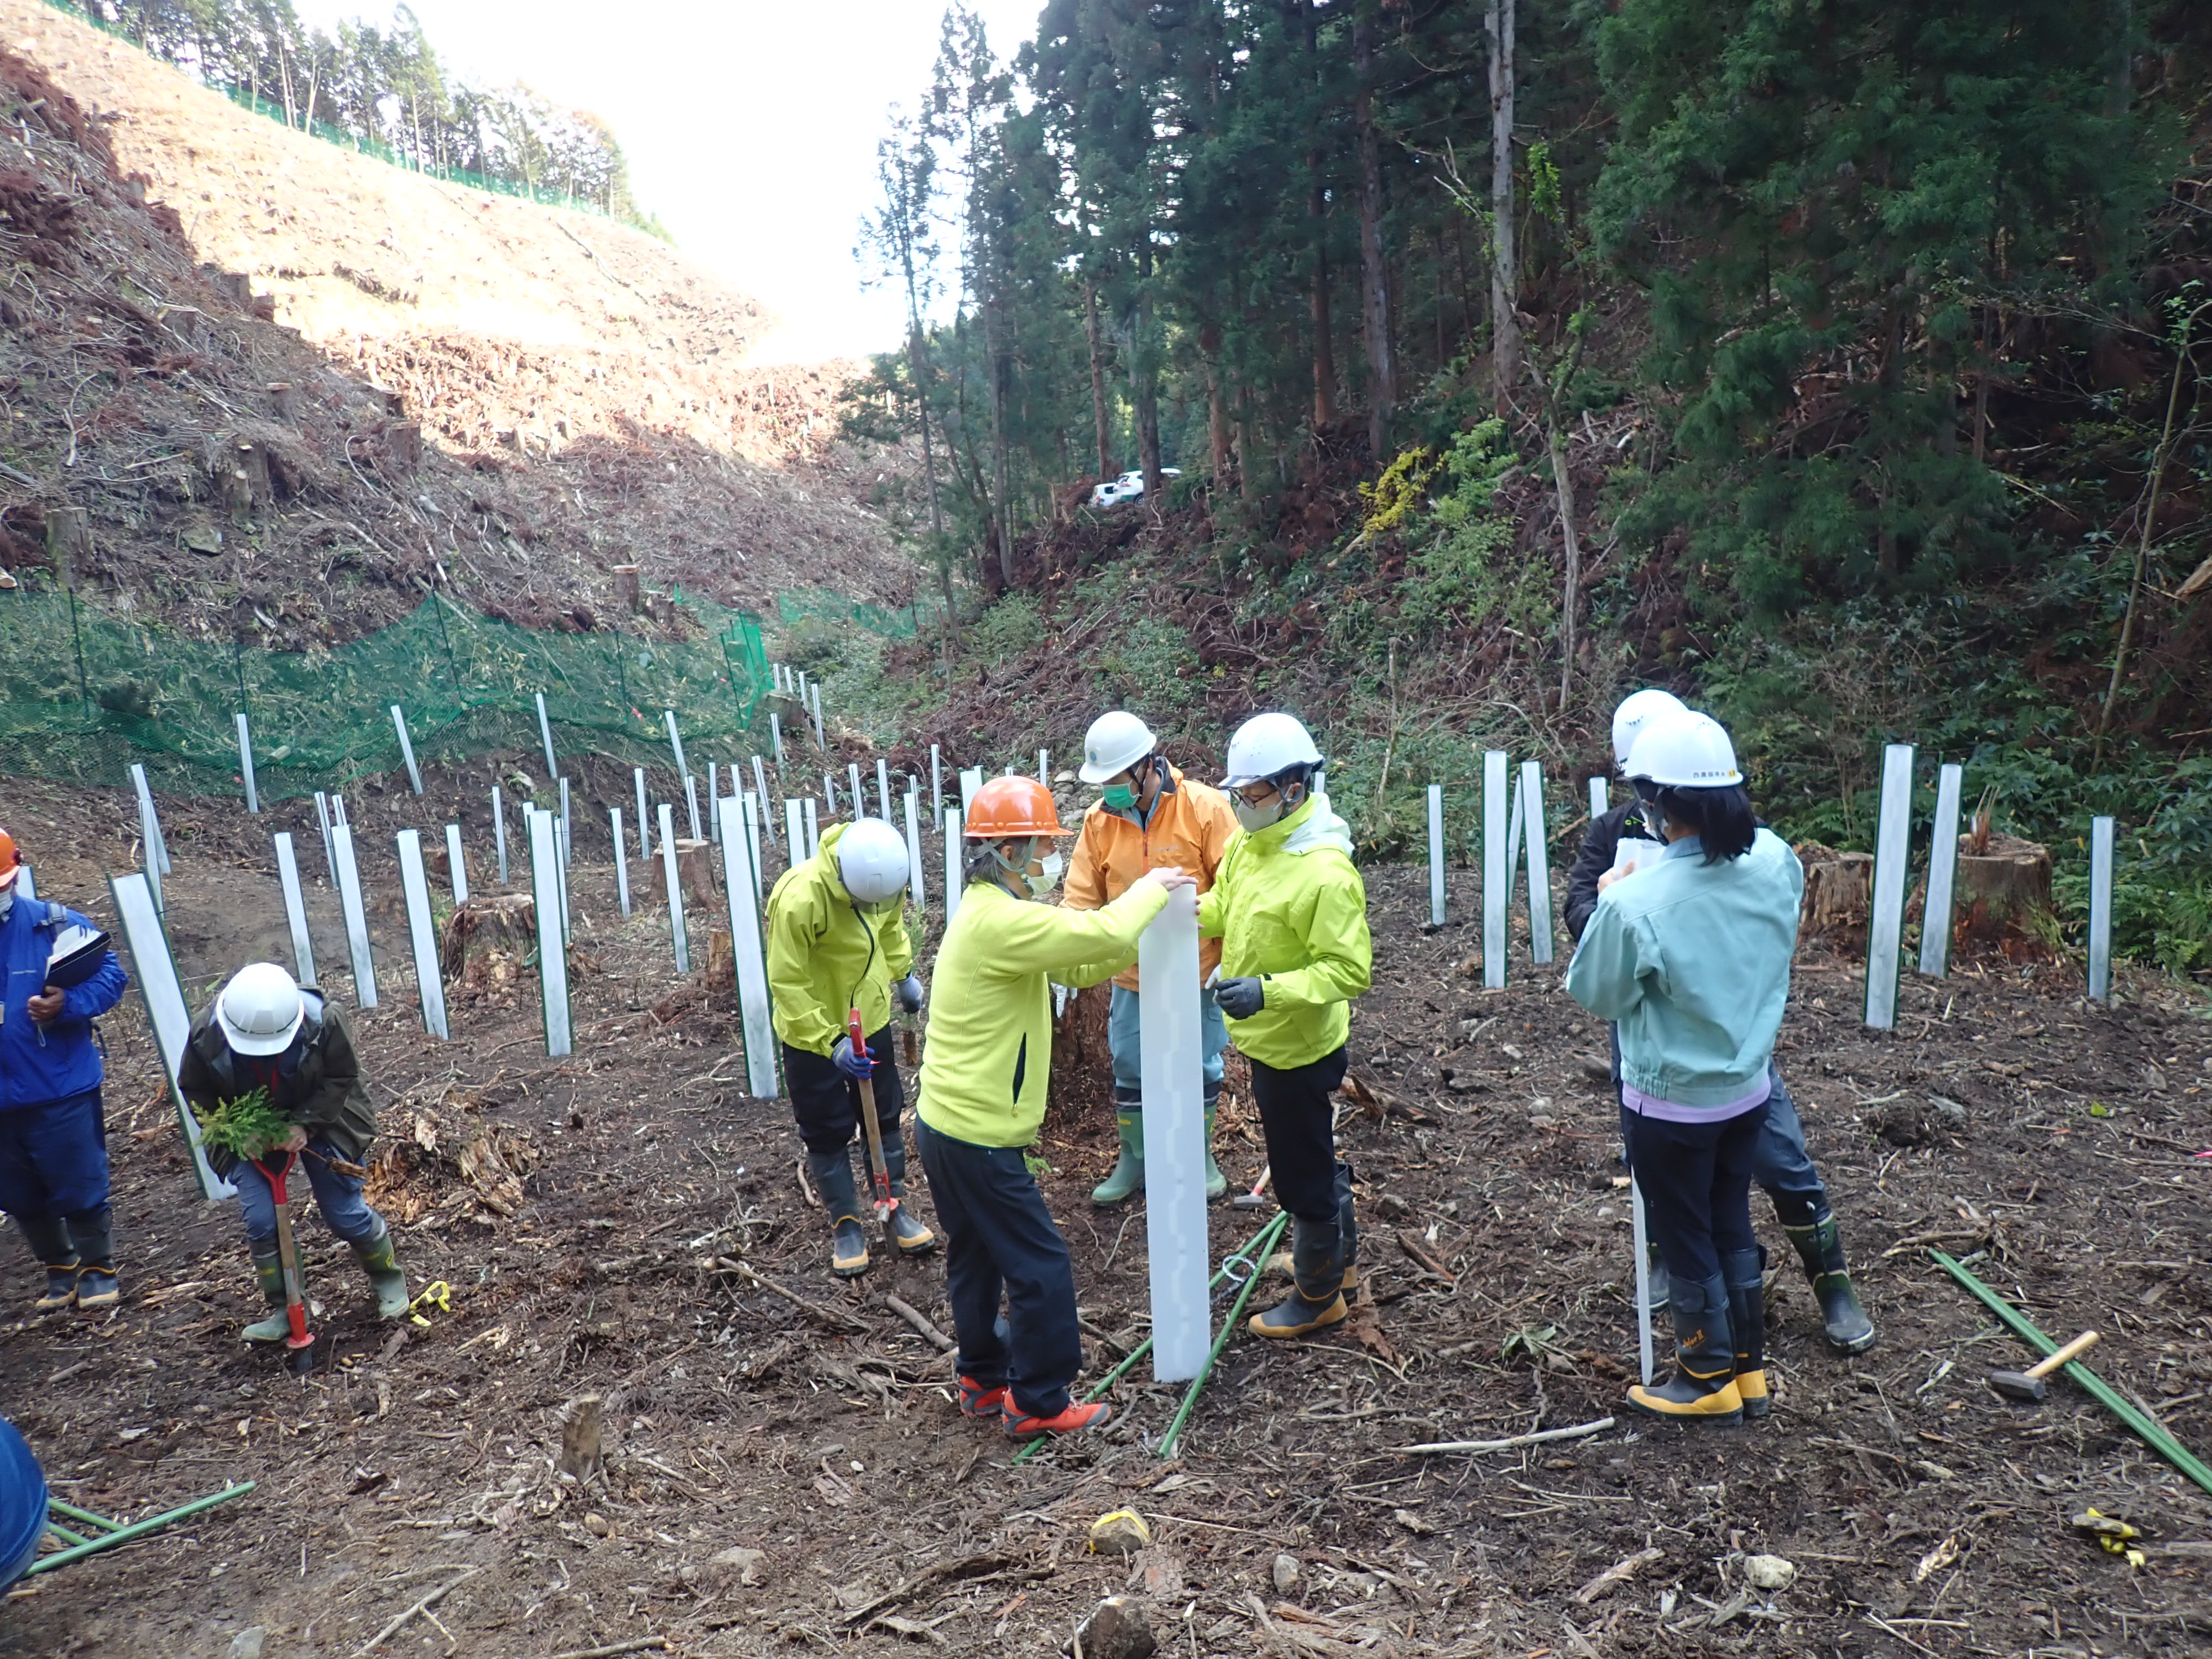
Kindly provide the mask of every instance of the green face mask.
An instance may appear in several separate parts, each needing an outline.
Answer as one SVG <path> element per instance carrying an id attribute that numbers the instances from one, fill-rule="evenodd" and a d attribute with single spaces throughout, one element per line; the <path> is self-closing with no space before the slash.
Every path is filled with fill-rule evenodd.
<path id="1" fill-rule="evenodd" d="M 1126 812 L 1133 809 L 1137 801 L 1137 790 L 1132 786 L 1117 784 L 1106 787 L 1103 793 L 1103 802 L 1109 810 L 1117 812 Z"/>

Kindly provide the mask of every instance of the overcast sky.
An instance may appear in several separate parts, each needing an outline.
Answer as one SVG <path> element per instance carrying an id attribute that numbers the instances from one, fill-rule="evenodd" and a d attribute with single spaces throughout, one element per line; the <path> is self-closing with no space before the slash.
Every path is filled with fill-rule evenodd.
<path id="1" fill-rule="evenodd" d="M 611 123 L 627 151 L 636 197 L 660 218 L 684 252 L 779 313 L 785 325 L 755 353 L 759 361 L 807 361 L 892 347 L 901 335 L 900 301 L 886 289 L 864 292 L 854 252 L 859 221 L 875 202 L 874 149 L 892 103 L 914 110 L 932 70 L 943 7 L 937 0 L 681 0 L 611 6 L 604 0 L 412 0 L 431 43 L 463 78 L 496 85 L 523 80 L 551 100 L 593 111 Z M 1002 58 L 1030 34 L 1042 0 L 970 0 Z M 391 0 L 295 0 L 302 20 L 327 28 L 341 16 L 387 22 Z"/>

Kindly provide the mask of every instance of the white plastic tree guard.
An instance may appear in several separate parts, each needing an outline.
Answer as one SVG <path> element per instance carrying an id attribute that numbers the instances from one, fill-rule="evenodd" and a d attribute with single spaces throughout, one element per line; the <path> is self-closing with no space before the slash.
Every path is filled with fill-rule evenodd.
<path id="1" fill-rule="evenodd" d="M 205 1158 L 198 1123 L 176 1086 L 177 1073 L 190 1031 L 191 1016 L 147 876 L 134 872 L 110 878 L 111 893 L 131 961 L 131 978 L 141 993 L 182 1133 L 192 1156 L 195 1175 L 204 1198 L 211 1201 L 234 1197 L 236 1188 L 216 1173 Z"/>
<path id="2" fill-rule="evenodd" d="M 293 839 L 289 832 L 280 832 L 273 837 L 297 978 L 301 984 L 319 983 L 304 907 L 304 897 Z"/>
<path id="3" fill-rule="evenodd" d="M 560 918 L 562 901 L 557 833 L 550 814 L 530 811 L 526 817 L 540 969 L 542 1015 L 547 1054 L 556 1059 L 574 1052 L 565 946 Z"/>
<path id="4" fill-rule="evenodd" d="M 623 836 L 621 809 L 612 807 L 610 811 L 611 836 L 615 852 L 619 910 L 622 916 L 627 918 L 632 914 L 628 870 L 628 851 Z"/>
<path id="5" fill-rule="evenodd" d="M 802 801 L 805 838 L 805 857 L 811 859 L 819 852 L 819 831 L 817 804 L 812 796 L 807 796 Z"/>
<path id="6" fill-rule="evenodd" d="M 334 888 L 337 881 L 336 862 L 331 835 L 332 819 L 328 795 L 318 790 L 314 796 L 318 823 L 331 884 Z"/>
<path id="7" fill-rule="evenodd" d="M 881 817 L 887 823 L 894 822 L 889 775 L 886 758 L 879 757 L 876 763 L 877 777 Z"/>
<path id="8" fill-rule="evenodd" d="M 834 817 L 838 811 L 834 781 L 826 772 L 823 777 L 822 801 L 824 816 Z"/>
<path id="9" fill-rule="evenodd" d="M 1603 777 L 1592 777 L 1588 780 L 1588 792 L 1589 805 L 1589 817 L 1593 824 L 1610 810 L 1610 788 L 1608 780 Z"/>
<path id="10" fill-rule="evenodd" d="M 245 713 L 241 712 L 234 716 L 238 747 L 240 759 L 242 788 L 249 814 L 259 815 L 257 784 L 248 719 Z"/>
<path id="11" fill-rule="evenodd" d="M 1041 747 L 1037 751 L 1036 770 L 1037 781 L 1048 787 L 1050 784 L 1048 768 L 1049 750 Z"/>
<path id="12" fill-rule="evenodd" d="M 933 744 L 930 746 L 931 776 L 932 829 L 941 830 L 943 826 L 943 811 L 942 764 L 940 745 Z"/>
<path id="13" fill-rule="evenodd" d="M 364 1009 L 378 1006 L 377 988 L 363 897 L 349 824 L 333 825 L 332 836 L 339 892 L 352 969 L 356 983 L 356 1005 Z"/>
<path id="14" fill-rule="evenodd" d="M 402 706 L 396 702 L 389 707 L 412 792 L 417 797 L 424 793 L 422 781 Z"/>
<path id="15" fill-rule="evenodd" d="M 1647 1216 L 1639 1183 L 1631 1176 L 1632 1244 L 1634 1254 L 1634 1292 L 1638 1316 L 1640 1378 L 1644 1387 L 1652 1384 L 1655 1365 L 1654 1340 L 1650 1293 Z"/>
<path id="16" fill-rule="evenodd" d="M 751 757 L 750 763 L 756 789 L 761 806 L 763 827 L 769 846 L 773 848 L 778 845 L 769 808 L 773 798 L 769 791 L 762 759 L 758 753 Z"/>
<path id="17" fill-rule="evenodd" d="M 1431 911 L 1430 926 L 1435 929 L 1444 926 L 1446 912 L 1443 792 L 1440 785 L 1432 783 L 1427 787 L 1427 822 Z"/>
<path id="18" fill-rule="evenodd" d="M 904 796 L 904 823 L 908 857 L 909 900 L 918 912 L 926 903 L 921 836 L 919 829 L 918 792 L 910 787 Z"/>
<path id="19" fill-rule="evenodd" d="M 541 691 L 536 695 L 536 710 L 540 728 L 543 748 L 549 780 L 558 775 L 559 769 L 550 726 L 544 694 Z"/>
<path id="20" fill-rule="evenodd" d="M 2091 884 L 2087 945 L 2087 995 L 2091 1000 L 2109 1002 L 2112 995 L 2111 941 L 2116 829 L 2116 819 L 2109 815 L 2093 817 L 2091 844 Z"/>
<path id="21" fill-rule="evenodd" d="M 750 873 L 756 904 L 764 902 L 765 890 L 762 856 L 762 830 L 764 814 L 760 798 L 750 791 L 743 794 L 744 817 Z"/>
<path id="22" fill-rule="evenodd" d="M 1910 860 L 1911 799 L 1914 750 L 1911 744 L 1887 744 L 1885 748 L 1872 886 L 1865 981 L 1864 1024 L 1873 1029 L 1891 1030 L 1895 1024 L 1901 963 L 1903 914 Z"/>
<path id="23" fill-rule="evenodd" d="M 684 776 L 683 780 L 692 840 L 696 842 L 703 838 L 703 830 L 701 818 L 697 781 L 696 777 L 687 773 Z"/>
<path id="24" fill-rule="evenodd" d="M 1484 753 L 1482 922 L 1483 934 L 1483 982 L 1486 989 L 1503 988 L 1507 982 L 1508 908 L 1510 887 L 1508 840 L 1508 756 L 1504 750 Z"/>
<path id="25" fill-rule="evenodd" d="M 776 1041 L 771 1022 L 760 916 L 757 905 L 758 872 L 750 864 L 750 842 L 740 800 L 728 797 L 719 802 L 725 890 L 727 901 L 750 1095 L 759 1100 L 776 1096 Z"/>
<path id="26" fill-rule="evenodd" d="M 720 836 L 719 763 L 709 761 L 706 790 L 707 808 L 706 835 L 711 845 L 719 846 Z M 733 773 L 732 782 L 734 787 L 736 780 Z"/>
<path id="27" fill-rule="evenodd" d="M 451 890 L 454 905 L 458 907 L 469 902 L 469 889 L 461 832 L 459 824 L 449 823 L 445 826 L 445 842 L 448 860 Z"/>
<path id="28" fill-rule="evenodd" d="M 130 769 L 142 811 L 142 821 L 150 833 L 149 856 L 158 860 L 159 874 L 164 877 L 173 873 L 173 868 L 143 765 L 134 763 Z"/>
<path id="29" fill-rule="evenodd" d="M 1519 791 L 1525 811 L 1524 830 L 1528 854 L 1528 898 L 1532 960 L 1538 964 L 1550 964 L 1554 959 L 1552 895 L 1549 884 L 1547 839 L 1545 817 L 1540 763 L 1533 760 L 1522 763 Z"/>
<path id="30" fill-rule="evenodd" d="M 664 717 L 677 774 L 680 778 L 690 775 L 683 749 L 678 725 L 672 709 L 664 709 Z"/>
<path id="31" fill-rule="evenodd" d="M 404 896 L 416 976 L 420 1011 L 427 1032 L 443 1040 L 450 1036 L 440 971 L 439 954 L 419 830 L 404 830 L 397 836 Z"/>
<path id="32" fill-rule="evenodd" d="M 962 890 L 962 836 L 963 808 L 947 807 L 945 813 L 944 843 L 945 871 L 945 923 L 948 930 L 959 907 Z"/>
<path id="33" fill-rule="evenodd" d="M 508 840 L 501 788 L 495 785 L 491 790 L 491 804 L 495 826 L 498 883 L 502 888 L 509 884 Z"/>
<path id="34" fill-rule="evenodd" d="M 866 815 L 866 804 L 860 769 L 856 763 L 848 763 L 848 769 L 854 817 L 856 821 Z"/>
<path id="35" fill-rule="evenodd" d="M 138 802 L 143 865 L 156 912 L 165 912 L 165 902 L 161 884 L 164 861 L 161 853 L 159 831 L 154 807 L 144 784 L 142 767 L 135 764 L 131 769 L 139 784 Z"/>
<path id="36" fill-rule="evenodd" d="M 777 767 L 781 769 L 786 763 L 785 746 L 781 725 L 780 714 L 773 711 L 770 714 L 772 740 Z"/>
<path id="37" fill-rule="evenodd" d="M 1948 763 L 1941 767 L 1923 913 L 1919 972 L 1936 977 L 1947 977 L 1954 903 L 1963 773 L 1961 765 Z"/>
<path id="38" fill-rule="evenodd" d="M 637 811 L 636 823 L 640 842 L 640 856 L 641 860 L 649 860 L 651 854 L 651 820 L 644 769 L 634 768 L 633 775 Z"/>
<path id="39" fill-rule="evenodd" d="M 807 858 L 805 822 L 801 799 L 787 796 L 784 800 L 786 858 L 787 868 L 794 867 Z"/>
<path id="40" fill-rule="evenodd" d="M 1211 1344 L 1208 1281 L 1211 1261 L 1205 1188 L 1205 1147 L 1197 910 L 1191 889 L 1171 890 L 1168 904 L 1139 936 L 1139 973 L 1147 992 L 1140 1000 L 1141 1076 L 1146 1119 L 1146 1197 L 1154 1374 L 1158 1382 L 1188 1381 L 1200 1375 Z"/>
<path id="41" fill-rule="evenodd" d="M 679 975 L 690 972 L 687 936 L 675 838 L 672 807 L 665 802 L 658 807 L 664 875 L 670 915 L 674 957 Z"/>
<path id="42" fill-rule="evenodd" d="M 984 779 L 983 769 L 980 767 L 962 769 L 959 776 L 961 797 L 961 812 L 964 819 L 971 811 L 974 795 L 982 786 Z"/>
<path id="43" fill-rule="evenodd" d="M 564 866 L 572 856 L 569 781 L 564 776 L 558 780 L 558 791 L 560 804 L 558 823 L 561 854 Z"/>
<path id="44" fill-rule="evenodd" d="M 818 683 L 811 687 L 812 715 L 817 748 L 826 750 L 825 724 L 823 709 L 820 687 Z"/>
<path id="45" fill-rule="evenodd" d="M 349 819 L 343 795 L 333 795 L 331 799 L 334 827 L 340 825 L 349 827 Z"/>

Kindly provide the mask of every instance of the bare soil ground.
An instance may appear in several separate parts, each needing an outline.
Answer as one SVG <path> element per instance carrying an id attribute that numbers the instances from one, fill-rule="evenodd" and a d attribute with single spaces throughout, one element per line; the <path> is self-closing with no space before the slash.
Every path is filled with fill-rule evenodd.
<path id="1" fill-rule="evenodd" d="M 743 1097 L 732 1016 L 674 977 L 664 911 L 617 917 L 604 830 L 577 819 L 578 1053 L 544 1058 L 531 978 L 454 1006 L 450 1043 L 420 1030 L 396 911 L 389 831 L 472 805 L 489 774 L 356 799 L 385 1000 L 359 1022 L 384 1128 L 374 1180 L 413 1282 L 451 1286 L 426 1325 L 374 1326 L 350 1261 L 301 1212 L 325 1339 L 307 1376 L 238 1341 L 252 1291 L 233 1212 L 198 1202 L 136 1001 L 105 1021 L 125 1302 L 107 1316 L 11 1317 L 0 1329 L 0 1403 L 74 1502 L 138 1516 L 242 1479 L 259 1483 L 246 1500 L 143 1544 L 38 1579 L 0 1608 L 0 1654 L 217 1655 L 257 1625 L 270 1656 L 350 1655 L 432 1589 L 453 1587 L 380 1651 L 542 1656 L 659 1638 L 683 1655 L 1055 1653 L 1101 1595 L 1129 1589 L 1172 1655 L 2094 1654 L 2199 1651 L 2211 1626 L 2212 1504 L 2065 1383 L 2039 1409 L 2002 1404 L 1981 1379 L 2027 1356 L 1925 1258 L 1929 1242 L 1968 1255 L 2052 1334 L 2100 1328 L 2096 1367 L 2200 1449 L 2212 1448 L 2212 1297 L 2204 1272 L 2212 1122 L 2212 1036 L 2196 1006 L 2130 977 L 2112 1008 L 2085 1006 L 2069 971 L 1967 965 L 1947 982 L 1909 981 L 1894 1034 L 1863 1029 L 1856 963 L 1805 951 L 1782 1049 L 1882 1337 L 1856 1360 L 1829 1352 L 1779 1231 L 1769 1343 L 1780 1395 L 1765 1425 L 1698 1432 L 1636 1425 L 1494 1455 L 1416 1457 L 1394 1447 L 1584 1423 L 1613 1413 L 1634 1357 L 1626 1209 L 1610 1106 L 1591 1071 L 1603 1034 L 1517 946 L 1510 988 L 1486 994 L 1457 965 L 1477 946 L 1471 875 L 1455 872 L 1451 925 L 1428 934 L 1424 872 L 1369 871 L 1378 973 L 1352 1028 L 1355 1066 L 1419 1118 L 1346 1111 L 1341 1139 L 1360 1176 L 1369 1331 L 1280 1347 L 1233 1339 L 1172 1463 L 1152 1453 L 1180 1395 L 1136 1370 L 1106 1435 L 1012 1464 L 1008 1443 L 955 1413 L 947 1359 L 876 1298 L 887 1290 L 946 1324 L 939 1261 L 882 1263 L 856 1285 L 833 1282 L 783 1104 Z M 168 799 L 170 931 L 195 993 L 246 958 L 286 950 L 266 831 L 289 826 L 319 870 L 311 812 L 247 821 L 228 802 Z M 1094 1111 L 1048 1122 L 1046 1189 L 1073 1249 L 1097 1374 L 1144 1328 L 1145 1226 L 1085 1201 L 1111 1157 L 1111 1125 Z M 131 866 L 120 802 L 9 780 L 0 814 L 39 860 L 42 890 L 102 913 L 105 872 Z M 587 1393 L 606 1401 L 606 1473 L 583 1490 L 556 1478 L 563 1407 Z M 1146 1516 L 1155 1543 L 1134 1561 L 1087 1553 L 1089 1523 L 1124 1505 Z M 2090 1506 L 2142 1528 L 2148 1559 L 2134 1570 L 2069 1525 Z M 1221 1161 L 1247 1184 L 1263 1162 L 1255 1126 L 1230 1104 Z M 1783 1553 L 1800 1576 L 1772 1598 L 1747 1592 L 1743 1559 Z M 343 962 L 331 897 L 313 894 L 318 954 Z M 1214 1209 L 1217 1256 L 1265 1218 Z M 714 1265 L 741 1259 L 819 1316 Z M 10 1304 L 27 1302 L 28 1264 L 3 1246 Z M 470 833 L 475 884 L 493 886 L 480 811 Z M 1650 1552 L 1626 1583 L 1578 1596 L 1607 1567 Z"/>

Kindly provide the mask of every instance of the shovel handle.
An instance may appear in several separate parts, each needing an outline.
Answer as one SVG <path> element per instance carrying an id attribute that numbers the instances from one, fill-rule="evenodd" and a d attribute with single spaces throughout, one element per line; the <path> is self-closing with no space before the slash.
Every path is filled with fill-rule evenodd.
<path id="1" fill-rule="evenodd" d="M 2100 1332 L 2087 1329 L 2027 1370 L 2024 1375 L 2031 1378 L 2040 1378 L 2075 1359 L 2100 1340 Z"/>
<path id="2" fill-rule="evenodd" d="M 887 1164 L 882 1144 L 872 1079 L 857 1079 L 861 1108 L 860 1112 L 868 1161 L 874 1208 L 878 1220 L 889 1230 L 898 1205 L 890 1190 Z M 869 1054 L 861 1015 L 856 1007 L 848 1010 L 847 1035 L 855 1054 Z"/>

